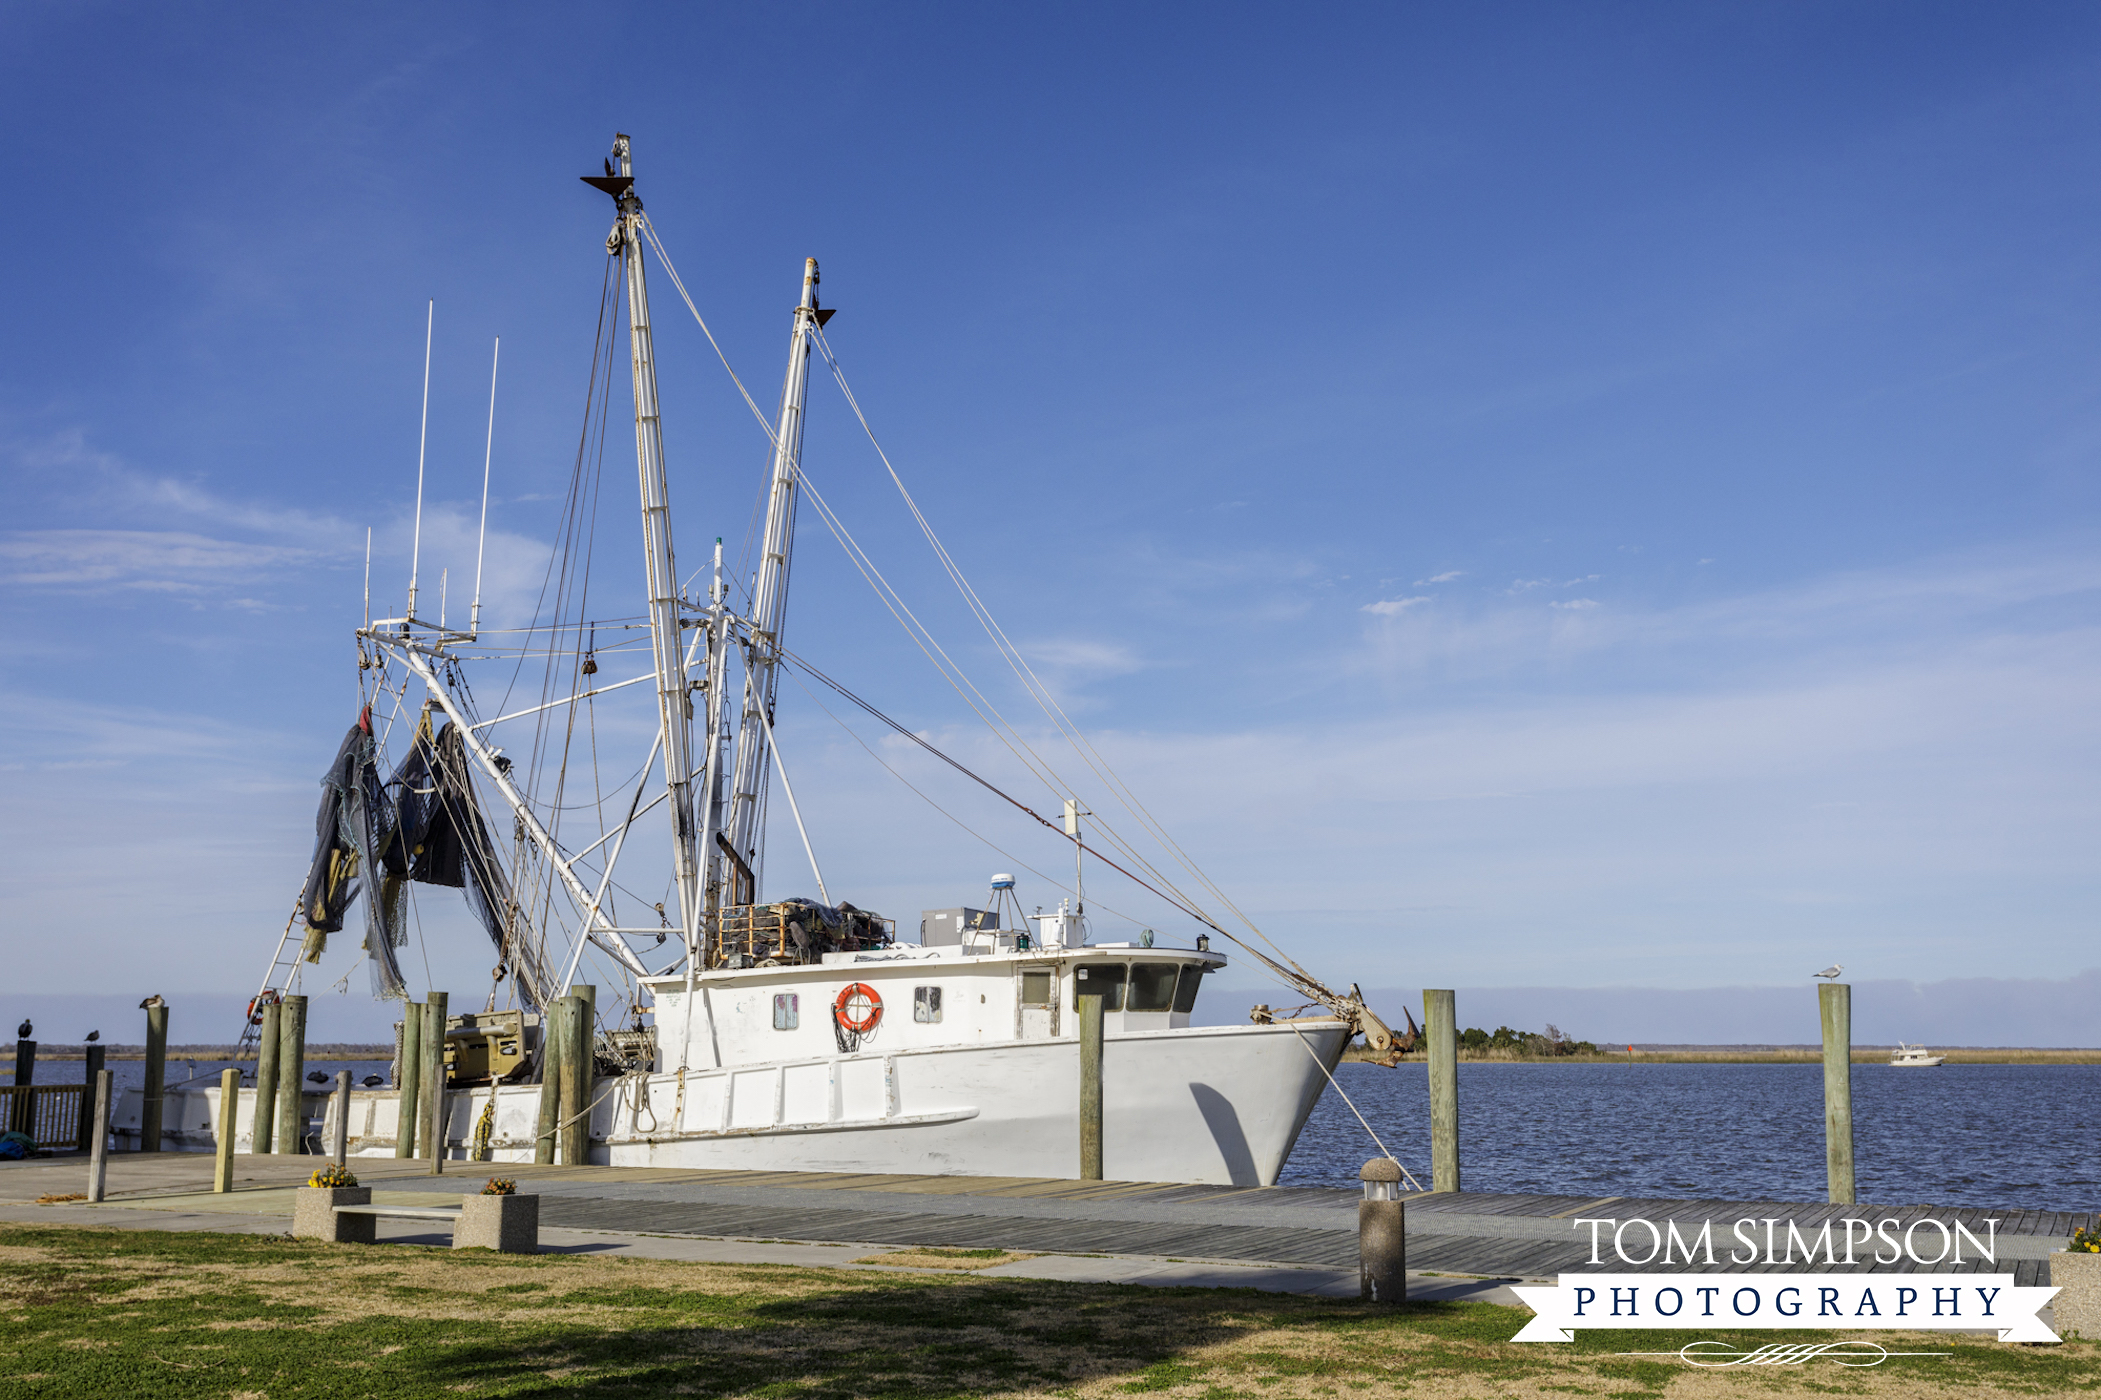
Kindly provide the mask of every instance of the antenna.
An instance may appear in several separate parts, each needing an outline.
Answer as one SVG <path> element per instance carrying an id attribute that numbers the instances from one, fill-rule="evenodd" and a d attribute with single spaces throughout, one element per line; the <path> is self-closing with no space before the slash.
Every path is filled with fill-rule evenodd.
<path id="1" fill-rule="evenodd" d="M 449 569 L 441 569 L 441 603 L 439 627 L 442 632 L 445 625 L 447 585 L 449 574 Z"/>
<path id="2" fill-rule="evenodd" d="M 366 630 L 370 630 L 370 572 L 372 531 L 368 526 L 365 559 L 364 588 L 364 625 Z"/>
<path id="3" fill-rule="evenodd" d="M 1084 846 L 1081 841 L 1080 817 L 1083 813 L 1077 800 L 1068 798 L 1064 802 L 1064 823 L 1066 835 L 1074 841 L 1076 874 L 1076 913 L 1084 914 L 1084 891 L 1083 868 Z"/>
<path id="4" fill-rule="evenodd" d="M 434 298 L 427 307 L 426 358 L 424 373 L 422 417 L 419 439 L 418 479 L 412 543 L 412 569 L 408 592 L 407 620 L 413 621 L 416 607 L 418 565 L 420 561 L 420 524 L 424 482 L 425 450 L 427 443 L 428 401 L 431 354 L 431 336 L 434 323 Z"/>
<path id="5" fill-rule="evenodd" d="M 469 636 L 478 636 L 479 615 L 481 604 L 481 595 L 491 457 L 493 446 L 493 425 L 498 359 L 500 355 L 500 337 L 496 337 L 492 357 L 492 369 L 487 441 L 485 445 L 485 463 L 480 532 L 477 550 L 477 565 L 474 597 L 471 610 Z"/>

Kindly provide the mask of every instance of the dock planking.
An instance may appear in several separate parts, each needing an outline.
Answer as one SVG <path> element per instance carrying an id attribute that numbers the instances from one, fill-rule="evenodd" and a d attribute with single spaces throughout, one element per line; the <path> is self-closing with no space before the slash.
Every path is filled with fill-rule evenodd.
<path id="1" fill-rule="evenodd" d="M 1356 1191 L 1304 1186 L 1263 1187 L 919 1174 L 573 1167 L 453 1162 L 444 1178 L 430 1178 L 426 1163 L 359 1157 L 351 1165 L 367 1183 L 394 1191 L 458 1194 L 478 1171 L 500 1172 L 541 1197 L 542 1226 L 608 1232 L 878 1245 L 1000 1249 L 1037 1254 L 1116 1254 L 1348 1269 L 1356 1266 Z M 1783 1235 L 1790 1222 L 1808 1239 L 1843 1218 L 1958 1221 L 1980 1234 L 1997 1218 L 2001 1257 L 1995 1266 L 1967 1257 L 1960 1270 L 2012 1272 L 2023 1286 L 2047 1282 L 2047 1250 L 2096 1216 L 2067 1210 L 1862 1205 L 1476 1192 L 1408 1195 L 1408 1262 L 1411 1270 L 1499 1278 L 1549 1278 L 1560 1273 L 1683 1271 L 1684 1262 L 1627 1265 L 1606 1249 L 1601 1264 L 1591 1265 L 1587 1218 L 1643 1219 L 1692 1236 L 1711 1223 L 1718 1272 L 1779 1272 L 1788 1267 L 1763 1258 L 1740 1264 L 1729 1260 L 1736 1220 L 1773 1221 Z M 193 1154 L 125 1154 L 112 1159 L 112 1203 L 146 1204 L 207 1188 L 213 1159 Z M 30 1201 L 45 1190 L 70 1191 L 81 1167 L 47 1160 L 0 1167 L 0 1201 Z M 238 1158 L 237 1190 L 281 1192 L 313 1168 L 311 1157 Z M 1854 1272 L 1914 1272 L 1921 1265 L 1872 1263 L 1871 1255 L 1852 1267 Z"/>

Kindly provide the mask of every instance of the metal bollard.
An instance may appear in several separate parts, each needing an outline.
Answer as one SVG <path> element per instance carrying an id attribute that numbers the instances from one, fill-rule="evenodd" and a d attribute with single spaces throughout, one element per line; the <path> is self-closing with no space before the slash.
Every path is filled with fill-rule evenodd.
<path id="1" fill-rule="evenodd" d="M 1364 1194 L 1359 1206 L 1360 1258 L 1360 1296 L 1366 1300 L 1385 1303 L 1405 1302 L 1405 1203 L 1401 1198 L 1401 1170 L 1395 1161 L 1383 1157 L 1367 1161 L 1359 1172 Z"/>

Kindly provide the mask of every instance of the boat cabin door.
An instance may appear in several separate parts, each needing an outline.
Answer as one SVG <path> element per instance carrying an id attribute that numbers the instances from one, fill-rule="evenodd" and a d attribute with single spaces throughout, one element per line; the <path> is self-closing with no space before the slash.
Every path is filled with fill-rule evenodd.
<path id="1" fill-rule="evenodd" d="M 1056 1037 L 1059 1033 L 1057 964 L 1052 962 L 1021 964 L 1018 973 L 1019 985 L 1017 1039 L 1043 1039 Z"/>

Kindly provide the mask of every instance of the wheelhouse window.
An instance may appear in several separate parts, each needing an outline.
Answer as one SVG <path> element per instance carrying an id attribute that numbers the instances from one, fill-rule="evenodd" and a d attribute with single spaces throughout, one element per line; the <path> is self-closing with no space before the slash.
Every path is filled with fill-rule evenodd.
<path id="1" fill-rule="evenodd" d="M 942 989 L 938 986 L 918 986 L 914 988 L 913 1019 L 919 1023 L 939 1023 L 942 1019 Z"/>
<path id="2" fill-rule="evenodd" d="M 1199 990 L 1201 981 L 1207 969 L 1204 965 L 1192 963 L 1181 966 L 1172 1008 L 1175 1013 L 1191 1014 Z"/>
<path id="3" fill-rule="evenodd" d="M 799 1026 L 799 993 L 784 993 L 773 996 L 773 1027 L 777 1030 L 796 1030 Z"/>
<path id="4" fill-rule="evenodd" d="M 1173 963 L 1134 963 L 1130 969 L 1126 1007 L 1130 1012 L 1164 1012 L 1170 1009 L 1174 1001 L 1178 966 Z"/>
<path id="5" fill-rule="evenodd" d="M 1054 1001 L 1054 975 L 1052 969 L 1047 968 L 1024 968 L 1021 974 L 1021 1004 L 1025 1007 L 1049 1007 Z"/>
<path id="6" fill-rule="evenodd" d="M 1078 999 L 1082 994 L 1102 996 L 1104 1012 L 1123 1011 L 1125 987 L 1128 965 L 1123 963 L 1081 963 L 1074 970 L 1074 1010 L 1078 1011 Z"/>

